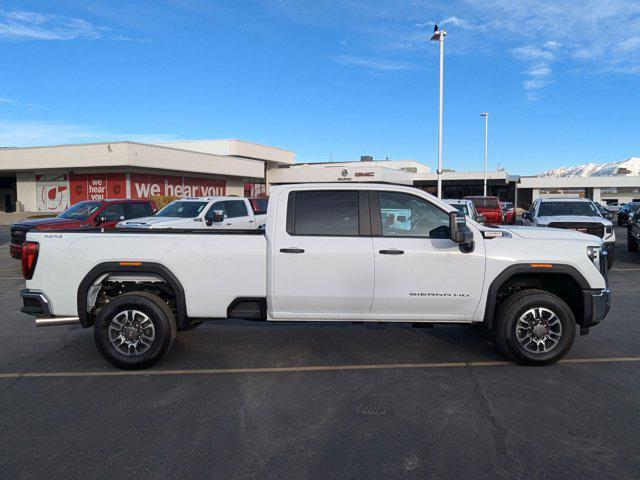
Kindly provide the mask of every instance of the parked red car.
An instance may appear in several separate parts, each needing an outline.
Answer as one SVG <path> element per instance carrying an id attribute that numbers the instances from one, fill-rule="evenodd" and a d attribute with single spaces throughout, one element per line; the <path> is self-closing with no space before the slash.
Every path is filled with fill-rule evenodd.
<path id="1" fill-rule="evenodd" d="M 516 221 L 516 210 L 513 203 L 509 202 L 499 202 L 503 213 L 504 219 L 504 225 L 514 225 Z"/>
<path id="2" fill-rule="evenodd" d="M 110 200 L 82 201 L 69 208 L 56 217 L 52 218 L 45 218 L 21 221 L 11 225 L 11 234 L 10 253 L 13 258 L 20 259 L 22 252 L 22 244 L 25 240 L 27 232 L 31 230 L 39 230 L 93 228 L 99 227 L 109 229 L 114 228 L 116 224 L 122 220 L 149 216 L 155 214 L 156 208 L 154 201 L 146 200 L 115 199 Z"/>
<path id="3" fill-rule="evenodd" d="M 470 200 L 471 200 L 478 211 L 481 214 L 485 217 L 485 225 L 498 225 L 503 223 L 503 213 L 498 198 L 489 196 L 469 196 L 464 198 Z"/>

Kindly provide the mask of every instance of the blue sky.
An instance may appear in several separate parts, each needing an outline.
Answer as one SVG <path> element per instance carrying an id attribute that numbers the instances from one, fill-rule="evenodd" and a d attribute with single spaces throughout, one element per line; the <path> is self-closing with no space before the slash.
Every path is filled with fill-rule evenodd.
<path id="1" fill-rule="evenodd" d="M 531 174 L 559 166 L 617 161 L 640 153 L 640 2 L 616 0 L 599 1 L 467 0 L 463 1 L 263 0 L 208 1 L 190 0 L 159 0 L 147 2 L 20 1 L 0 2 L 0 145 L 17 146 L 128 139 L 143 141 L 212 138 L 237 138 L 294 150 L 299 161 L 347 161 L 369 153 L 377 158 L 414 159 L 435 167 L 437 123 L 437 45 L 428 41 L 435 22 L 447 28 L 445 70 L 444 166 L 460 170 L 481 170 L 484 138 L 481 111 L 490 111 L 490 167 L 501 165 L 513 173 Z"/>

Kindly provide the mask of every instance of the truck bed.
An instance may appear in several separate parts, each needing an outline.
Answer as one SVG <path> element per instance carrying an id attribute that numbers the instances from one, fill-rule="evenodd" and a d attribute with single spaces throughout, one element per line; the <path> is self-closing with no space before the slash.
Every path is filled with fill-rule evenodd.
<path id="1" fill-rule="evenodd" d="M 76 292 L 70 296 L 69 287 L 80 285 L 90 271 L 102 264 L 117 262 L 125 262 L 162 265 L 176 277 L 184 290 L 187 316 L 192 317 L 225 318 L 228 306 L 238 297 L 266 297 L 266 240 L 261 230 L 134 230 L 118 231 L 101 231 L 97 230 L 29 232 L 26 240 L 40 242 L 40 252 L 34 277 L 26 282 L 27 289 L 45 292 L 49 300 L 52 314 L 58 316 L 78 316 L 78 305 Z M 149 236 L 153 236 L 153 241 L 149 242 Z"/>

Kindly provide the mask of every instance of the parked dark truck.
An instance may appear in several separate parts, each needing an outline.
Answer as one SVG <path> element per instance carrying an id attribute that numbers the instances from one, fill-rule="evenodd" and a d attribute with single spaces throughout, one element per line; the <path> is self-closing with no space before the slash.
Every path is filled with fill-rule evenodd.
<path id="1" fill-rule="evenodd" d="M 66 210 L 56 217 L 27 220 L 21 221 L 11 225 L 11 232 L 10 253 L 13 258 L 21 259 L 22 247 L 28 231 L 79 229 L 86 228 L 97 228 L 114 229 L 116 224 L 123 220 L 149 216 L 156 212 L 156 207 L 154 201 L 143 200 L 113 199 L 113 200 L 82 201 Z"/>

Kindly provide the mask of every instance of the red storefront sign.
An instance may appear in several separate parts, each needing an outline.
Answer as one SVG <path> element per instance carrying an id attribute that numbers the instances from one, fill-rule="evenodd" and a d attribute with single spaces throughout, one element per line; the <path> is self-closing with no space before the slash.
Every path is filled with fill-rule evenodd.
<path id="1" fill-rule="evenodd" d="M 130 198 L 137 199 L 144 199 L 154 196 L 196 197 L 207 196 L 224 196 L 226 192 L 226 184 L 224 180 L 174 176 L 167 176 L 136 174 L 130 174 Z M 95 200 L 127 198 L 126 174 L 122 173 L 93 173 L 89 174 L 69 174 L 70 193 L 69 198 L 71 205 L 87 200 Z"/>
<path id="2" fill-rule="evenodd" d="M 106 174 L 100 173 L 90 174 L 71 174 L 69 177 L 71 194 L 70 195 L 70 203 L 73 204 L 86 200 L 97 200 L 121 198 L 126 198 L 126 178 L 125 174 L 117 173 L 110 173 Z"/>
<path id="3" fill-rule="evenodd" d="M 226 187 L 224 180 L 195 178 L 189 177 L 180 177 L 131 174 L 130 178 L 131 186 L 131 198 L 138 199 L 146 198 L 157 195 L 165 196 L 190 197 L 195 197 L 225 195 Z"/>

